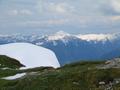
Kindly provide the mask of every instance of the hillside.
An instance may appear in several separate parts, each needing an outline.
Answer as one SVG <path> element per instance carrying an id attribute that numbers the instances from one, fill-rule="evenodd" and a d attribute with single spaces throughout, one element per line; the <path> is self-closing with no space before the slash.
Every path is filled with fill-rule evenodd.
<path id="1" fill-rule="evenodd" d="M 24 67 L 24 65 L 20 63 L 20 62 L 15 59 L 8 57 L 4 55 L 0 55 L 0 68 L 4 68 L 5 69 L 6 68 L 17 69 L 21 67 Z"/>
<path id="2" fill-rule="evenodd" d="M 120 59 L 114 59 L 116 60 L 106 61 L 94 61 L 90 62 L 88 61 L 83 61 L 70 64 L 68 64 L 60 68 L 55 69 L 51 67 L 41 67 L 30 69 L 21 70 L 15 69 L 8 69 L 6 70 L 0 69 L 0 78 L 1 76 L 0 83 L 0 90 L 104 90 L 106 89 L 111 90 L 112 87 L 115 90 L 119 90 L 120 86 L 120 68 L 118 67 L 114 67 L 120 63 Z M 13 78 L 16 74 L 22 74 L 24 75 L 17 78 Z M 13 79 L 10 79 L 10 76 L 12 76 Z M 105 68 L 100 68 L 103 67 Z M 8 78 L 9 76 L 9 80 Z M 110 89 L 108 89 L 109 87 Z"/>

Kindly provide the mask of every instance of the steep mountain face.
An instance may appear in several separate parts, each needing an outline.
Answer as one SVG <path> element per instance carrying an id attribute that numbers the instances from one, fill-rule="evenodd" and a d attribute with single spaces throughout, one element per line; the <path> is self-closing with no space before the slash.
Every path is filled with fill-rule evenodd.
<path id="1" fill-rule="evenodd" d="M 120 34 L 92 34 L 80 35 L 82 34 L 76 35 L 72 35 L 61 31 L 51 35 L 40 36 L 38 35 L 20 35 L 4 36 L 0 36 L 0 44 L 3 44 L 15 42 L 27 42 L 50 49 L 55 52 L 56 55 L 58 59 L 61 64 L 62 65 L 67 63 L 74 62 L 78 60 L 94 60 L 107 59 L 116 57 L 116 55 L 117 53 L 117 56 L 120 56 L 120 50 L 117 49 L 120 49 Z M 115 55 L 111 54 L 112 52 L 116 52 L 116 53 Z"/>
<path id="2" fill-rule="evenodd" d="M 106 58 L 107 56 L 107 59 L 117 58 L 120 57 L 120 48 L 118 48 L 114 50 L 103 55 L 102 58 Z"/>
<path id="3" fill-rule="evenodd" d="M 75 60 L 88 60 L 105 59 L 112 58 L 115 56 L 113 55 L 112 57 L 108 55 L 104 56 L 106 54 L 113 51 L 114 50 L 120 48 L 120 39 L 118 34 L 102 34 L 98 35 L 96 34 L 80 35 L 72 35 L 68 34 L 61 32 L 63 33 L 59 32 L 61 33 L 58 33 L 54 35 L 46 37 L 46 39 L 44 43 L 42 44 L 40 44 L 47 48 L 51 49 L 55 52 L 58 57 L 59 61 L 60 59 L 61 64 L 73 62 Z M 120 52 L 115 52 L 118 53 L 120 56 Z"/>

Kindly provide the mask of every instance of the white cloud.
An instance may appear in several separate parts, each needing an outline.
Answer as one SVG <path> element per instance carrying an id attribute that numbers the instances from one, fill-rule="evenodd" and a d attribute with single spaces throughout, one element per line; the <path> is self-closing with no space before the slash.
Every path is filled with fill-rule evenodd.
<path id="1" fill-rule="evenodd" d="M 115 21 L 120 21 L 120 16 L 114 16 L 110 18 L 112 19 L 110 20 L 117 22 Z"/>
<path id="2" fill-rule="evenodd" d="M 72 13 L 74 10 L 74 6 L 69 3 L 65 2 L 51 2 L 47 1 L 49 2 L 43 1 L 40 0 L 37 4 L 37 8 L 39 11 L 39 12 L 43 14 L 43 13 L 46 14 L 46 13 L 50 15 L 53 14 L 61 14 L 59 15 L 64 14 Z"/>
<path id="3" fill-rule="evenodd" d="M 27 21 L 19 23 L 19 25 L 24 26 L 38 27 L 45 27 L 58 25 L 62 25 L 70 21 L 66 19 L 51 19 L 49 20 L 44 20 L 38 21 L 40 20 L 34 21 Z"/>
<path id="4" fill-rule="evenodd" d="M 6 0 L 8 1 L 3 0 L 2 4 L 1 2 L 0 5 L 0 12 L 1 10 L 0 17 L 0 28 L 4 27 L 8 29 L 5 30 L 10 29 L 8 26 L 12 27 L 16 27 L 18 29 L 33 29 L 28 27 L 34 27 L 40 29 L 40 27 L 46 27 L 51 28 L 48 26 L 52 26 L 56 28 L 59 24 L 59 28 L 62 28 L 62 30 L 65 26 L 65 29 L 68 28 L 67 30 L 72 27 L 74 28 L 73 31 L 74 33 L 74 30 L 81 28 L 81 27 L 88 28 L 88 32 L 93 30 L 94 31 L 103 31 L 102 29 L 107 28 L 108 28 L 108 30 L 114 29 L 119 27 L 117 26 L 120 22 L 120 16 L 119 18 L 120 12 L 120 0 L 75 0 L 77 1 L 71 0 L 25 0 Z M 109 16 L 117 16 L 115 17 L 107 17 Z"/>
<path id="5" fill-rule="evenodd" d="M 50 3 L 48 7 L 51 12 L 56 13 L 67 13 L 72 11 L 73 9 L 73 7 L 65 3 Z"/>
<path id="6" fill-rule="evenodd" d="M 8 14 L 14 16 L 18 15 L 18 10 L 12 10 L 8 12 Z"/>
<path id="7" fill-rule="evenodd" d="M 20 13 L 24 15 L 32 15 L 33 14 L 30 10 L 24 9 L 26 10 L 21 10 Z"/>
<path id="8" fill-rule="evenodd" d="M 33 14 L 30 10 L 24 9 L 20 10 L 14 9 L 16 10 L 12 10 L 8 11 L 8 14 L 12 16 L 23 15 L 32 15 Z"/>
<path id="9" fill-rule="evenodd" d="M 113 9 L 118 13 L 120 13 L 120 0 L 112 0 L 111 3 Z"/>

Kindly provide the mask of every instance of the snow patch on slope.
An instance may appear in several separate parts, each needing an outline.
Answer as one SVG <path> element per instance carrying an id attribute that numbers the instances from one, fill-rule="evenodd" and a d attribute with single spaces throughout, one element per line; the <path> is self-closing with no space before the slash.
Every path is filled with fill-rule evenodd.
<path id="1" fill-rule="evenodd" d="M 1 78 L 1 79 L 10 80 L 14 80 L 22 77 L 26 75 L 26 73 L 20 73 L 22 74 L 17 74 L 13 76 L 10 76 Z"/>
<path id="2" fill-rule="evenodd" d="M 18 60 L 24 65 L 27 67 L 25 68 L 33 68 L 35 67 L 46 66 L 52 67 L 56 68 L 61 66 L 60 65 L 58 61 L 56 56 L 53 51 L 50 50 L 42 47 L 27 43 L 12 43 L 10 44 L 0 45 L 0 55 L 6 55 L 12 58 L 14 58 Z"/>

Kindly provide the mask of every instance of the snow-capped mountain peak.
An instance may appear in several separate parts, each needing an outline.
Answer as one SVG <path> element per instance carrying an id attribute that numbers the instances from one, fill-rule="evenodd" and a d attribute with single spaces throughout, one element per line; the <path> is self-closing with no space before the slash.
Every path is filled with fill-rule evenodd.
<path id="1" fill-rule="evenodd" d="M 103 41 L 110 40 L 114 37 L 113 36 L 112 34 L 87 34 L 83 35 L 79 34 L 81 35 L 77 35 L 75 36 L 83 40 L 90 41 Z"/>
<path id="2" fill-rule="evenodd" d="M 111 41 L 119 37 L 120 37 L 120 34 L 115 34 L 117 33 L 111 34 L 82 34 L 74 35 L 61 31 L 58 32 L 52 35 L 48 35 L 46 38 L 46 40 L 50 41 L 54 41 L 58 40 L 67 41 L 71 38 L 75 38 L 86 41 L 96 41 L 94 42 L 104 41 L 102 42 L 109 40 Z"/>
<path id="3" fill-rule="evenodd" d="M 48 36 L 48 40 L 57 40 L 62 39 L 68 36 L 69 36 L 71 35 L 67 33 L 62 31 L 60 31 L 52 35 Z"/>

